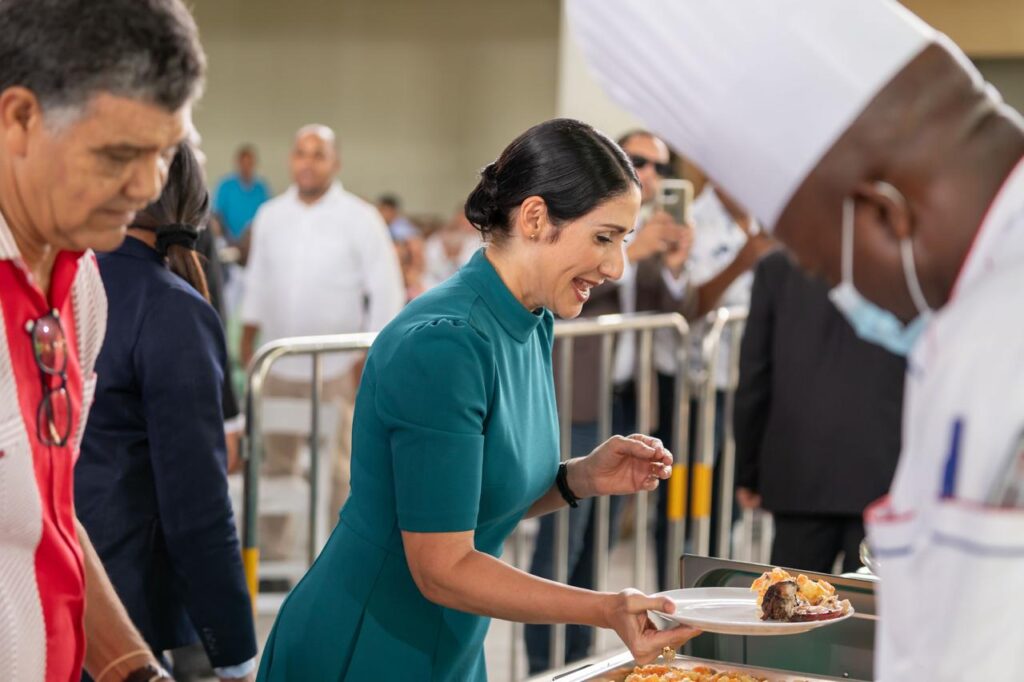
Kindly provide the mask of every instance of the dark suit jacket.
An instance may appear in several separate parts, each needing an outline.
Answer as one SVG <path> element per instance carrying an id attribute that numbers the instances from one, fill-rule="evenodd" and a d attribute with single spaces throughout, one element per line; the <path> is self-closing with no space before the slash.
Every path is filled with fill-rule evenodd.
<path id="1" fill-rule="evenodd" d="M 810 280 L 792 264 L 786 254 L 778 251 L 763 258 L 756 269 L 749 317 L 741 346 L 739 387 L 736 395 L 734 424 L 737 462 L 736 484 L 762 493 L 764 506 L 774 512 L 808 514 L 860 514 L 868 504 L 888 491 L 899 454 L 904 360 L 859 338 L 828 298 L 825 283 Z"/>
<path id="2" fill-rule="evenodd" d="M 253 620 L 227 488 L 221 390 L 226 359 L 225 343 L 217 314 L 195 290 L 165 267 L 156 251 L 130 237 L 118 251 L 99 256 L 100 269 L 109 301 L 107 336 L 97 363 L 98 385 L 75 474 L 75 499 L 78 515 L 87 530 L 127 611 L 151 647 L 158 651 L 194 642 L 198 633 L 214 667 L 240 664 L 256 655 Z"/>

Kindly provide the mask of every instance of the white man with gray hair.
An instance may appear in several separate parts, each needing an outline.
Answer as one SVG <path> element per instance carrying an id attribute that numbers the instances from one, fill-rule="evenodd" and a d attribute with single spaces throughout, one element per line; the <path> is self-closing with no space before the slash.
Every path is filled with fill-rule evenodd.
<path id="1" fill-rule="evenodd" d="M 135 214 L 160 195 L 172 159 L 189 126 L 191 105 L 200 90 L 206 62 L 192 17 L 178 0 L 1 0 L 0 5 L 0 642 L 0 679 L 22 682 L 78 680 L 84 668 L 101 682 L 170 679 L 129 620 L 73 507 L 73 469 L 96 383 L 94 367 L 106 326 L 106 299 L 92 251 L 117 248 Z"/>

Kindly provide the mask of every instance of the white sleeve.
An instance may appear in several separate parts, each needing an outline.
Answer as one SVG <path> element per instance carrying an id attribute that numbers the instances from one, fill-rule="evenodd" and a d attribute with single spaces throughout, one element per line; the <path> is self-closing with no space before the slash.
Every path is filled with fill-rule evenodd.
<path id="1" fill-rule="evenodd" d="M 366 213 L 366 227 L 363 239 L 359 241 L 359 246 L 364 279 L 363 286 L 369 300 L 367 331 L 379 331 L 401 310 L 405 302 L 405 288 L 397 255 L 386 224 L 375 209 L 370 208 Z"/>
<path id="2" fill-rule="evenodd" d="M 263 309 L 266 299 L 264 295 L 265 287 L 269 286 L 267 280 L 270 274 L 266 266 L 267 250 L 265 245 L 266 237 L 265 211 L 259 210 L 254 218 L 250 229 L 251 237 L 249 257 L 245 268 L 244 289 L 240 312 L 241 319 L 244 324 L 260 326 L 264 321 Z"/>

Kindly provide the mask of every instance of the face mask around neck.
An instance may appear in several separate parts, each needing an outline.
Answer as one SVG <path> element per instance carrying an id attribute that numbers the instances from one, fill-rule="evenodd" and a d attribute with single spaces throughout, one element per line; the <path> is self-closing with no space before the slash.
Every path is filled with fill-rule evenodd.
<path id="1" fill-rule="evenodd" d="M 828 293 L 833 303 L 850 323 L 858 337 L 870 343 L 881 346 L 894 354 L 905 356 L 909 354 L 930 320 L 932 313 L 922 293 L 916 272 L 911 241 L 906 238 L 902 239 L 900 245 L 904 276 L 910 293 L 919 314 L 909 323 L 905 325 L 891 312 L 878 306 L 867 299 L 856 289 L 853 280 L 854 224 L 854 201 L 850 196 L 844 200 L 842 223 L 842 281 Z M 898 194 L 898 190 L 886 184 L 886 190 Z"/>

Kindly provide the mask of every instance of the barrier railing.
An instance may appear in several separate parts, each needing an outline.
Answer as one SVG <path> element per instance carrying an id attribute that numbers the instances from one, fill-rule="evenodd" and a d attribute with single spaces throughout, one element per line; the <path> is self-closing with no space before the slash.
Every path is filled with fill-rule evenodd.
<path id="1" fill-rule="evenodd" d="M 715 410 L 714 394 L 718 389 L 725 393 L 720 417 L 723 421 L 719 468 L 719 486 L 714 497 L 718 521 L 716 554 L 719 558 L 734 559 L 759 563 L 768 563 L 773 530 L 771 514 L 763 510 L 743 510 L 739 544 L 734 539 L 734 513 L 736 458 L 736 447 L 733 421 L 735 410 L 735 396 L 739 381 L 739 363 L 741 342 L 748 315 L 747 308 L 731 307 L 717 309 L 708 315 L 712 327 L 704 340 L 703 357 L 705 371 L 700 389 L 704 391 L 701 404 Z M 714 462 L 714 414 L 705 422 L 698 427 L 701 462 Z M 725 350 L 728 354 L 726 382 L 724 386 L 718 385 L 717 378 L 718 364 L 726 337 L 729 342 Z M 697 553 L 708 555 L 709 545 L 698 543 Z M 710 478 L 713 467 L 708 474 Z"/>
<path id="2" fill-rule="evenodd" d="M 306 549 L 307 564 L 312 564 L 319 549 L 317 545 L 319 517 L 318 510 L 319 503 L 320 447 L 320 406 L 322 386 L 322 367 L 321 358 L 322 354 L 367 350 L 372 343 L 375 333 L 286 338 L 269 343 L 260 348 L 249 365 L 245 398 L 246 426 L 243 450 L 245 461 L 242 514 L 242 556 L 249 589 L 254 605 L 258 594 L 259 559 L 258 522 L 259 478 L 263 452 L 262 403 L 265 383 L 273 363 L 285 356 L 308 355 L 311 360 L 311 418 L 309 442 L 310 469 L 308 539 Z"/>

